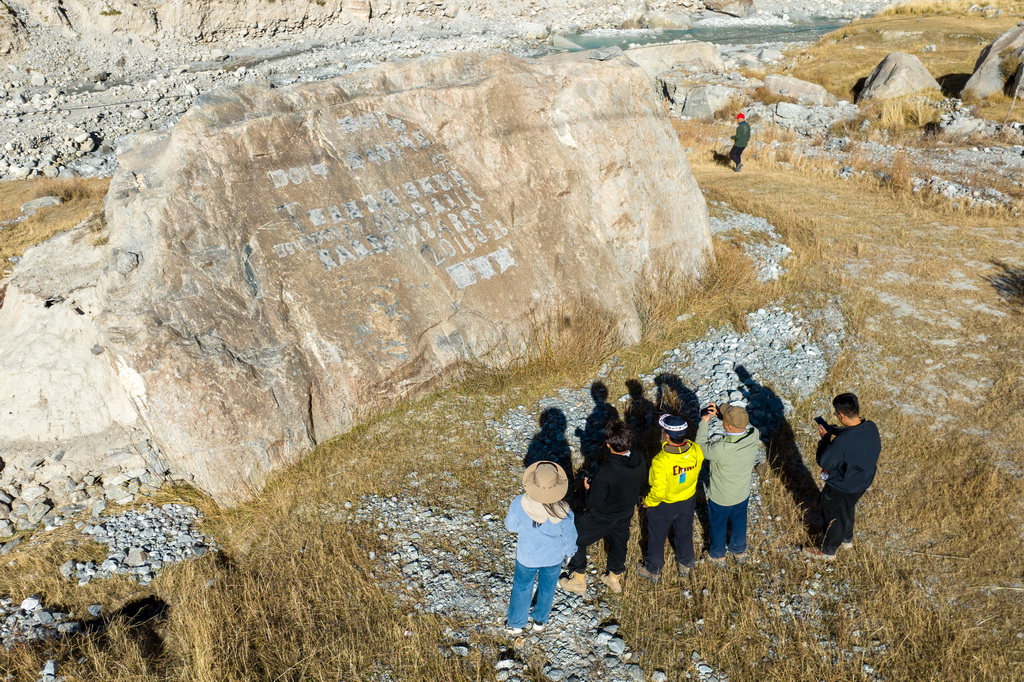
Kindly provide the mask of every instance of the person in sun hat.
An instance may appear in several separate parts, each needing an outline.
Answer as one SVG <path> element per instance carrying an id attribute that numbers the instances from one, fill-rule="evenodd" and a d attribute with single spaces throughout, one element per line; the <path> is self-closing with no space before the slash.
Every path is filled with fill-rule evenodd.
<path id="1" fill-rule="evenodd" d="M 568 490 L 568 478 L 562 466 L 549 461 L 540 461 L 528 466 L 523 475 L 522 482 L 525 492 L 514 499 L 510 505 L 505 521 L 506 529 L 518 534 L 515 566 L 511 596 L 507 614 L 507 626 L 511 635 L 522 634 L 529 618 L 533 618 L 533 630 L 538 631 L 543 629 L 550 615 L 557 583 L 563 561 L 575 551 L 577 535 L 573 514 L 566 499 Z"/>
<path id="2" fill-rule="evenodd" d="M 742 169 L 743 165 L 741 158 L 746 147 L 748 146 L 751 132 L 750 125 L 746 122 L 744 113 L 738 113 L 736 119 L 739 121 L 736 132 L 731 138 L 734 142 L 728 155 L 735 165 L 734 171 L 738 172 Z"/>
<path id="3" fill-rule="evenodd" d="M 701 447 L 686 438 L 688 424 L 682 417 L 665 414 L 658 420 L 664 432 L 661 450 L 653 459 L 649 474 L 650 491 L 642 502 L 647 514 L 648 541 L 644 558 L 637 571 L 639 575 L 653 582 L 658 582 L 664 562 L 664 547 L 670 527 L 675 529 L 675 548 L 678 574 L 685 577 L 694 563 L 693 540 L 693 523 L 697 482 L 704 459 Z"/>
<path id="4" fill-rule="evenodd" d="M 719 406 L 711 402 L 701 419 L 695 441 L 702 449 L 710 470 L 710 482 L 707 493 L 710 541 L 709 557 L 715 565 L 724 564 L 728 526 L 732 526 L 727 548 L 737 563 L 745 563 L 747 510 L 755 462 L 761 449 L 760 432 L 750 424 L 745 408 L 725 403 Z M 716 417 L 721 420 L 726 436 L 714 443 L 710 443 L 710 420 Z"/>

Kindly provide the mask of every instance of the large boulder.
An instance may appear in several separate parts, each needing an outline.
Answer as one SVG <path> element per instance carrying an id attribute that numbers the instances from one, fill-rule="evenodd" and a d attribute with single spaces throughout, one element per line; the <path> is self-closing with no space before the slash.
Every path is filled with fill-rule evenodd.
<path id="1" fill-rule="evenodd" d="M 684 42 L 669 44 L 632 48 L 625 51 L 625 56 L 642 68 L 653 78 L 664 72 L 680 66 L 690 71 L 720 73 L 724 72 L 724 66 L 718 50 L 713 44 L 705 42 Z"/>
<path id="2" fill-rule="evenodd" d="M 704 84 L 688 88 L 679 115 L 692 118 L 711 119 L 720 111 L 726 108 L 731 103 L 736 102 L 741 95 L 741 90 L 721 85 L 711 84 Z"/>
<path id="3" fill-rule="evenodd" d="M 692 26 L 692 19 L 691 15 L 683 13 L 673 13 L 658 11 L 650 14 L 647 18 L 646 23 L 648 28 L 656 30 L 689 30 Z"/>
<path id="4" fill-rule="evenodd" d="M 783 96 L 791 97 L 801 102 L 816 105 L 833 106 L 837 103 L 837 99 L 823 87 L 817 84 L 791 77 L 777 74 L 770 74 L 764 78 L 764 86 L 769 92 Z"/>
<path id="5" fill-rule="evenodd" d="M 965 85 L 962 94 L 980 98 L 985 98 L 1003 91 L 1007 83 L 1007 76 L 1013 74 L 1005 74 L 1003 67 L 1003 61 L 1013 55 L 1019 59 L 1024 46 L 1024 21 L 999 36 L 991 43 L 982 50 L 976 62 L 972 75 Z"/>
<path id="6" fill-rule="evenodd" d="M 754 10 L 754 4 L 753 0 L 704 0 L 704 4 L 707 9 L 714 12 L 721 13 L 737 17 L 748 17 Z"/>
<path id="7" fill-rule="evenodd" d="M 870 74 L 857 98 L 858 102 L 880 99 L 888 99 L 901 97 L 929 90 L 941 90 L 940 85 L 915 55 L 902 52 L 892 52 L 876 66 Z"/>
<path id="8" fill-rule="evenodd" d="M 107 201 L 106 226 L 84 227 L 29 251 L 8 284 L 0 315 L 0 355 L 36 369 L 0 375 L 0 455 L 40 441 L 55 447 L 84 435 L 143 430 L 176 472 L 228 505 L 250 498 L 274 470 L 396 401 L 429 389 L 465 361 L 499 364 L 535 349 L 537 330 L 598 320 L 627 343 L 639 338 L 640 316 L 633 297 L 661 272 L 684 278 L 698 275 L 711 252 L 706 206 L 673 128 L 644 71 L 620 59 L 521 60 L 506 54 L 461 54 L 389 64 L 330 81 L 275 88 L 260 82 L 206 95 L 173 129 L 136 138 L 121 155 Z"/>

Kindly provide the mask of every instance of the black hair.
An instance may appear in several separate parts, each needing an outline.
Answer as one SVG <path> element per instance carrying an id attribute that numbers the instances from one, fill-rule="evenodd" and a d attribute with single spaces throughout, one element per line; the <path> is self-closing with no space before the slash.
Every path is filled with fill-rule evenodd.
<path id="1" fill-rule="evenodd" d="M 604 429 L 604 433 L 606 442 L 614 452 L 621 453 L 629 451 L 632 440 L 632 435 L 629 428 L 623 420 L 619 419 L 615 419 L 607 423 Z"/>
<path id="2" fill-rule="evenodd" d="M 843 393 L 836 396 L 832 402 L 834 408 L 837 414 L 850 418 L 857 418 L 860 414 L 858 397 L 852 393 Z"/>

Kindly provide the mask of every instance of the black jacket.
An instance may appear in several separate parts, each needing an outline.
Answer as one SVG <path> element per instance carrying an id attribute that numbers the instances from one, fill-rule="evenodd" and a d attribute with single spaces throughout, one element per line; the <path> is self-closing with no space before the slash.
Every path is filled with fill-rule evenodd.
<path id="1" fill-rule="evenodd" d="M 644 464 L 642 455 L 633 451 L 628 457 L 609 453 L 605 462 L 600 465 L 591 481 L 587 497 L 587 514 L 598 520 L 613 522 L 631 518 L 638 504 L 640 494 L 647 480 L 647 468 Z"/>
<path id="2" fill-rule="evenodd" d="M 816 460 L 819 466 L 829 474 L 825 484 L 839 491 L 850 493 L 859 493 L 867 490 L 875 477 L 877 464 L 881 449 L 881 443 L 878 428 L 873 422 L 866 420 L 856 426 L 839 428 L 834 438 L 830 435 L 823 437 L 818 445 Z"/>

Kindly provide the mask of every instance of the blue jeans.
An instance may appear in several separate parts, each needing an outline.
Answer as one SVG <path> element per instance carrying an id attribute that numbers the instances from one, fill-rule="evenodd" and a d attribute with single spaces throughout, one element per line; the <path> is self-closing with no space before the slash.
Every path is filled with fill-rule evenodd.
<path id="1" fill-rule="evenodd" d="M 507 626 L 520 629 L 527 625 L 528 617 L 532 617 L 535 623 L 546 623 L 550 615 L 557 583 L 561 570 L 561 565 L 546 567 L 527 567 L 516 561 L 510 602 L 507 615 Z M 534 594 L 534 586 L 537 582 L 536 594 Z"/>
<path id="2" fill-rule="evenodd" d="M 748 498 L 739 504 L 728 506 L 719 505 L 712 501 L 708 500 L 708 509 L 710 540 L 709 555 L 714 559 L 724 558 L 726 550 L 727 524 L 731 523 L 731 532 L 727 549 L 734 554 L 742 554 L 746 549 L 746 537 Z"/>

